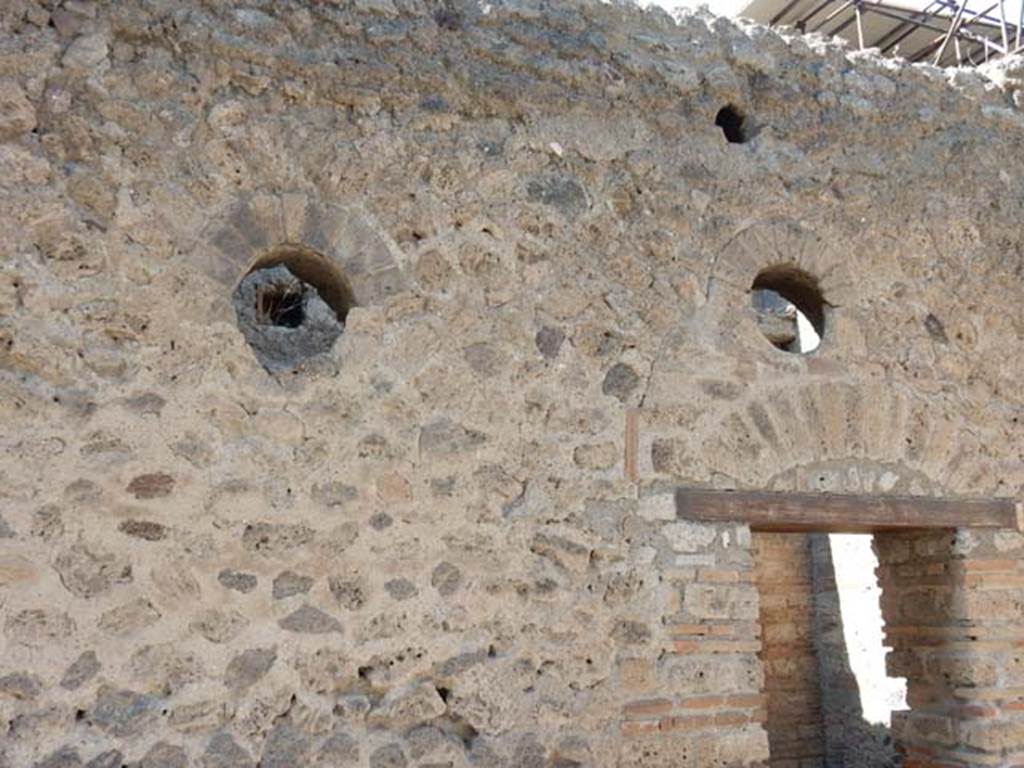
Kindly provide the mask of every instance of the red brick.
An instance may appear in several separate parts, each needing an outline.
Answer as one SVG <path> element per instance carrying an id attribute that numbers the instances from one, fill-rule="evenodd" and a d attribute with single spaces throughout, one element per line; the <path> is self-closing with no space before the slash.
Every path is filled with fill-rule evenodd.
<path id="1" fill-rule="evenodd" d="M 670 713 L 672 709 L 672 703 L 669 699 L 661 698 L 656 699 L 650 699 L 640 700 L 628 703 L 623 708 L 623 716 L 628 719 L 635 719 L 666 715 Z"/>

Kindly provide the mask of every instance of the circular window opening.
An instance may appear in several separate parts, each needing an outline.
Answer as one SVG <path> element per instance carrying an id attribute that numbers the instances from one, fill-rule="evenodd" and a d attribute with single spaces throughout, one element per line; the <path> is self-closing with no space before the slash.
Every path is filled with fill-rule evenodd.
<path id="1" fill-rule="evenodd" d="M 343 274 L 325 257 L 305 247 L 288 245 L 277 248 L 257 261 L 236 287 L 233 300 L 239 327 L 260 363 L 270 372 L 294 371 L 312 359 L 327 354 L 343 331 L 348 312 L 355 304 L 351 289 Z"/>
<path id="2" fill-rule="evenodd" d="M 825 310 L 827 303 L 822 294 L 817 278 L 793 265 L 780 265 L 763 270 L 756 276 L 751 288 L 751 301 L 760 329 L 774 346 L 787 352 L 806 354 L 818 348 L 825 330 Z"/>

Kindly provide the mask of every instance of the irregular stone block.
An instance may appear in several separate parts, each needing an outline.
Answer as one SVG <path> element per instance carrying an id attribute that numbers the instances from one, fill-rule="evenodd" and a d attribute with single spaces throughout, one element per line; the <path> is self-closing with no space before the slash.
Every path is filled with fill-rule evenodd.
<path id="1" fill-rule="evenodd" d="M 201 768 L 255 768 L 255 763 L 247 751 L 238 744 L 230 733 L 220 732 L 211 739 L 201 759 Z"/>
<path id="2" fill-rule="evenodd" d="M 155 623 L 161 618 L 161 614 L 147 598 L 138 598 L 129 602 L 104 612 L 100 617 L 98 624 L 99 629 L 104 633 L 117 636 L 127 636 L 138 632 Z"/>
<path id="3" fill-rule="evenodd" d="M 281 524 L 262 522 L 248 524 L 243 531 L 242 544 L 248 551 L 269 555 L 285 552 L 307 545 L 313 540 L 314 531 L 306 526 L 299 524 Z"/>
<path id="4" fill-rule="evenodd" d="M 124 764 L 124 757 L 120 750 L 108 750 L 101 753 L 92 758 L 85 766 L 85 768 L 123 768 Z"/>
<path id="5" fill-rule="evenodd" d="M 95 676 L 101 670 L 101 665 L 94 651 L 90 650 L 84 652 L 69 666 L 60 682 L 61 687 L 70 690 L 76 690 Z"/>
<path id="6" fill-rule="evenodd" d="M 408 761 L 400 745 L 396 743 L 393 743 L 379 747 L 371 753 L 369 762 L 370 768 L 406 768 Z"/>
<path id="7" fill-rule="evenodd" d="M 35 699 L 41 691 L 41 681 L 36 677 L 21 672 L 0 676 L 0 697 L 7 697 L 18 700 L 28 700 Z"/>
<path id="8" fill-rule="evenodd" d="M 94 68 L 106 60 L 109 52 L 108 38 L 102 33 L 94 33 L 80 36 L 73 41 L 65 51 L 61 61 L 64 68 L 71 71 L 79 72 Z"/>
<path id="9" fill-rule="evenodd" d="M 244 573 L 230 569 L 223 569 L 218 574 L 217 578 L 220 583 L 227 588 L 244 594 L 253 591 L 258 585 L 258 578 L 253 574 Z"/>
<path id="10" fill-rule="evenodd" d="M 0 142 L 8 141 L 19 137 L 35 129 L 37 125 L 37 119 L 35 107 L 18 84 L 10 80 L 0 80 Z"/>
<path id="11" fill-rule="evenodd" d="M 397 601 L 402 601 L 411 598 L 417 594 L 417 590 L 414 584 L 406 578 L 391 579 L 383 586 L 390 596 Z"/>
<path id="12" fill-rule="evenodd" d="M 202 679 L 206 673 L 200 660 L 196 655 L 182 647 L 177 643 L 164 643 L 157 645 L 145 645 L 132 654 L 128 666 L 136 681 L 142 681 L 146 683 L 144 692 L 156 695 L 171 695 L 183 688 Z"/>
<path id="13" fill-rule="evenodd" d="M 188 768 L 189 764 L 188 755 L 182 747 L 161 741 L 156 743 L 142 758 L 139 764 L 139 768 Z"/>
<path id="14" fill-rule="evenodd" d="M 224 675 L 224 683 L 226 687 L 235 691 L 243 690 L 253 685 L 265 676 L 276 660 L 277 656 L 276 648 L 262 648 L 249 649 L 237 655 L 229 662 Z"/>
<path id="15" fill-rule="evenodd" d="M 39 762 L 33 764 L 33 768 L 81 768 L 82 764 L 81 758 L 77 750 L 70 746 L 65 746 L 52 753 Z"/>
<path id="16" fill-rule="evenodd" d="M 306 758 L 312 748 L 312 740 L 309 736 L 298 731 L 288 723 L 280 723 L 274 727 L 268 735 L 264 745 L 260 762 L 260 768 L 293 768 L 305 764 Z"/>
<path id="17" fill-rule="evenodd" d="M 340 606 L 349 610 L 357 610 L 363 606 L 366 601 L 366 592 L 362 579 L 356 578 L 344 578 L 337 576 L 330 576 L 328 582 L 329 590 Z"/>
<path id="18" fill-rule="evenodd" d="M 171 475 L 164 473 L 150 473 L 134 477 L 128 484 L 127 489 L 137 499 L 144 500 L 164 497 L 170 495 L 175 485 L 175 480 Z"/>
<path id="19" fill-rule="evenodd" d="M 182 733 L 209 733 L 225 725 L 234 716 L 234 707 L 228 702 L 221 700 L 213 699 L 184 704 L 174 707 L 169 714 L 168 723 L 174 729 Z"/>
<path id="20" fill-rule="evenodd" d="M 167 531 L 166 527 L 156 522 L 140 520 L 127 520 L 118 525 L 118 530 L 127 535 L 134 538 L 139 538 L 148 541 L 160 541 L 167 537 Z"/>
<path id="21" fill-rule="evenodd" d="M 368 723 L 372 726 L 384 728 L 395 731 L 405 731 L 411 727 L 431 720 L 442 715 L 448 707 L 434 685 L 425 682 L 415 685 L 391 690 L 369 714 Z"/>
<path id="22" fill-rule="evenodd" d="M 248 620 L 241 614 L 236 611 L 222 611 L 215 609 L 209 609 L 198 614 L 189 625 L 190 629 L 199 634 L 209 641 L 218 644 L 229 642 L 235 638 L 248 624 Z"/>
<path id="23" fill-rule="evenodd" d="M 431 574 L 431 585 L 437 590 L 439 594 L 445 597 L 451 596 L 460 588 L 463 579 L 461 571 L 454 565 L 446 561 L 442 561 L 436 565 Z"/>
<path id="24" fill-rule="evenodd" d="M 545 359 L 551 360 L 557 357 L 558 353 L 565 338 L 564 332 L 557 328 L 549 326 L 545 326 L 537 331 L 535 338 L 535 344 L 538 350 Z"/>
<path id="25" fill-rule="evenodd" d="M 4 632 L 14 642 L 29 646 L 39 646 L 66 640 L 74 634 L 76 623 L 64 612 L 47 609 L 25 609 L 9 617 L 4 624 Z"/>
<path id="26" fill-rule="evenodd" d="M 632 367 L 624 363 L 617 363 L 607 372 L 602 383 L 602 393 L 616 398 L 621 402 L 625 402 L 640 383 L 640 377 Z"/>
<path id="27" fill-rule="evenodd" d="M 316 768 L 354 768 L 360 764 L 360 750 L 358 742 L 344 730 L 336 728 L 324 741 L 317 751 L 313 763 Z"/>
<path id="28" fill-rule="evenodd" d="M 159 705 L 156 699 L 130 690 L 119 690 L 107 687 L 100 690 L 96 703 L 90 713 L 91 721 L 102 730 L 110 735 L 122 738 L 135 737 L 145 732 L 159 715 Z"/>
<path id="29" fill-rule="evenodd" d="M 296 595 L 308 593 L 313 584 L 313 578 L 308 576 L 301 575 L 291 571 L 283 571 L 276 576 L 273 582 L 272 591 L 272 597 L 275 599 L 282 599 Z"/>
<path id="30" fill-rule="evenodd" d="M 133 579 L 131 564 L 125 559 L 109 553 L 98 553 L 91 550 L 83 544 L 76 544 L 56 557 L 54 565 L 65 588 L 78 597 L 91 598 L 106 593 L 116 584 L 130 583 Z"/>
<path id="31" fill-rule="evenodd" d="M 320 504 L 329 508 L 346 506 L 350 502 L 358 498 L 358 490 L 353 486 L 337 481 L 314 484 L 311 489 L 311 497 Z"/>
<path id="32" fill-rule="evenodd" d="M 450 455 L 471 450 L 485 443 L 487 438 L 483 433 L 465 427 L 446 418 L 441 418 L 423 427 L 420 432 L 419 447 L 422 453 L 441 455 Z"/>
<path id="33" fill-rule="evenodd" d="M 320 610 L 307 604 L 296 610 L 278 622 L 280 627 L 288 631 L 305 634 L 311 634 L 342 633 L 342 626 L 339 621 Z"/>

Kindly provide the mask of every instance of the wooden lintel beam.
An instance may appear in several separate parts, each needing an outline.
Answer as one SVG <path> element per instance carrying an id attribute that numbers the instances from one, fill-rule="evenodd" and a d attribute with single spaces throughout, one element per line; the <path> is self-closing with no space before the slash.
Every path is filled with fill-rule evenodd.
<path id="1" fill-rule="evenodd" d="M 1010 498 L 973 498 L 967 499 L 871 495 L 853 495 L 719 490 L 680 488 L 675 493 L 677 518 L 696 521 L 748 523 L 755 531 L 852 533 L 947 528 L 1008 528 L 1021 530 L 1020 505 Z"/>

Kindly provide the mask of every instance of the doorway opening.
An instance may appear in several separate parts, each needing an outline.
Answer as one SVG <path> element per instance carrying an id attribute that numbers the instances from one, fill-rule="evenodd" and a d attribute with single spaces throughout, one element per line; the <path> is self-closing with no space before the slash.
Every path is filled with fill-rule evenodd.
<path id="1" fill-rule="evenodd" d="M 1019 541 L 1024 525 L 1024 509 L 1012 498 L 976 498 L 783 493 L 677 488 L 675 496 L 677 518 L 690 521 L 743 523 L 750 527 L 754 582 L 759 596 L 762 666 L 767 702 L 765 724 L 772 768 L 889 768 L 978 768 L 1020 764 L 1024 753 L 1024 610 L 1024 558 Z M 869 534 L 873 540 L 834 538 L 828 534 Z M 901 701 L 899 677 L 906 680 L 906 707 Z"/>
<path id="2" fill-rule="evenodd" d="M 906 709 L 906 679 L 887 676 L 886 658 L 891 649 L 885 645 L 879 586 L 876 576 L 878 562 L 870 534 L 815 534 L 755 532 L 753 536 L 755 579 L 759 592 L 762 635 L 761 662 L 764 671 L 770 766 L 842 766 L 846 768 L 896 768 L 901 760 L 890 730 L 892 712 Z"/>

